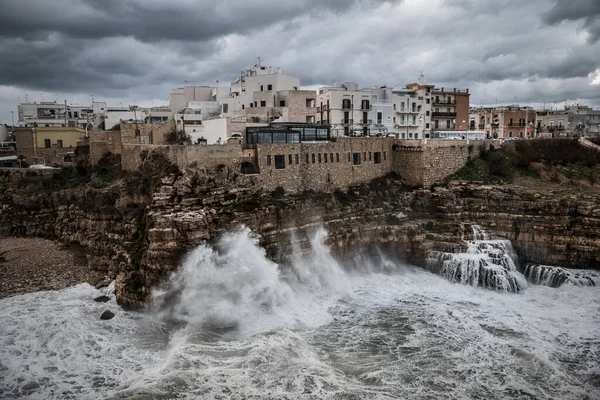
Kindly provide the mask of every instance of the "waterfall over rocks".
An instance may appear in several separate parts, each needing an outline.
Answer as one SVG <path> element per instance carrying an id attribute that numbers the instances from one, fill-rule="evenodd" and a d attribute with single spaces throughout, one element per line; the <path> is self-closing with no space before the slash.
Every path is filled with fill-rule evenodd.
<path id="1" fill-rule="evenodd" d="M 529 282 L 540 285 L 550 286 L 555 288 L 565 284 L 569 284 L 577 286 L 600 286 L 600 273 L 595 271 L 579 270 L 570 270 L 558 267 L 529 263 L 525 265 L 523 274 Z"/>
<path id="2" fill-rule="evenodd" d="M 499 239 L 490 239 L 482 227 L 473 224 L 473 240 L 467 242 L 467 251 L 463 253 L 431 252 L 428 261 L 428 268 L 454 282 L 475 286 L 479 286 L 500 291 L 511 292 L 519 292 L 527 287 L 526 279 L 516 270 L 517 258 L 510 241 Z"/>

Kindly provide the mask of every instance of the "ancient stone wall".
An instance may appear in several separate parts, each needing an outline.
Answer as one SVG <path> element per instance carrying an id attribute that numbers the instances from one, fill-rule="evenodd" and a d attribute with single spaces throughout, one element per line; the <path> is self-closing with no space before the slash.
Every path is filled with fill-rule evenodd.
<path id="1" fill-rule="evenodd" d="M 501 147 L 501 142 L 497 140 L 470 140 L 464 141 L 440 140 L 423 139 L 425 140 L 396 140 L 393 146 L 393 170 L 401 176 L 404 183 L 413 186 L 427 187 L 434 183 L 442 180 L 462 168 L 470 159 L 478 157 L 482 149 L 488 149 L 492 146 Z"/>
<path id="2" fill-rule="evenodd" d="M 329 192 L 374 179 L 385 175 L 392 171 L 391 141 L 383 138 L 340 138 L 335 141 L 327 142 L 307 142 L 296 144 L 265 144 L 257 145 L 257 153 L 258 167 L 260 171 L 260 181 L 263 189 L 270 190 L 281 187 L 287 191 L 300 192 L 307 190 L 315 190 Z"/>
<path id="3" fill-rule="evenodd" d="M 121 138 L 122 144 L 137 144 L 141 143 L 142 137 L 148 137 L 148 143 L 156 145 L 167 145 L 167 135 L 175 130 L 175 120 L 170 120 L 163 123 L 126 123 L 122 121 L 120 125 Z M 136 135 L 136 128 L 140 131 L 139 135 Z"/>

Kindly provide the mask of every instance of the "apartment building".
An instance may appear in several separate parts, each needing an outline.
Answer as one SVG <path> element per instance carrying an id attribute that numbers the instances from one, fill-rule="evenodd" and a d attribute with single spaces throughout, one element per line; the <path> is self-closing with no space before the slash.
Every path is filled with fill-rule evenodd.
<path id="1" fill-rule="evenodd" d="M 433 126 L 433 131 L 467 131 L 469 122 L 469 88 L 464 90 L 453 88 L 453 91 L 447 90 L 443 88 L 433 88 L 432 98 L 433 108 L 432 114 Z"/>
<path id="2" fill-rule="evenodd" d="M 473 130 L 477 129 L 485 132 L 491 138 L 510 138 L 514 137 L 523 138 L 529 138 L 536 137 L 538 132 L 536 128 L 536 112 L 530 107 L 515 105 L 508 106 L 481 108 L 472 108 L 469 115 L 469 130 Z"/>
<path id="3" fill-rule="evenodd" d="M 242 71 L 239 77 L 232 82 L 229 95 L 220 99 L 220 106 L 221 116 L 238 118 L 243 117 L 248 121 L 257 123 L 282 122 L 315 123 L 316 115 L 316 95 L 314 91 L 300 89 L 300 78 L 282 74 L 280 68 L 274 69 L 270 66 L 262 66 L 258 64 Z"/>
<path id="4" fill-rule="evenodd" d="M 333 87 L 320 87 L 317 97 L 318 123 L 331 126 L 331 136 L 369 136 L 371 124 L 373 123 L 372 106 L 372 92 L 369 90 L 359 90 L 358 84 L 352 82 L 336 83 Z M 376 114 L 375 124 L 379 121 L 383 124 L 383 112 Z M 382 119 L 377 119 L 379 115 Z"/>
<path id="5" fill-rule="evenodd" d="M 565 133 L 576 133 L 583 134 L 587 136 L 600 136 L 600 110 L 595 110 L 591 107 L 578 105 L 568 106 L 563 110 L 538 110 L 536 113 L 536 126 L 538 131 L 543 133 L 548 132 L 556 134 Z"/>
<path id="6" fill-rule="evenodd" d="M 419 139 L 431 137 L 432 127 L 432 95 L 433 85 L 422 85 L 415 83 L 407 85 L 405 89 L 397 89 L 392 92 L 393 111 L 394 111 L 393 121 L 394 127 L 393 131 L 398 138 L 407 139 Z"/>

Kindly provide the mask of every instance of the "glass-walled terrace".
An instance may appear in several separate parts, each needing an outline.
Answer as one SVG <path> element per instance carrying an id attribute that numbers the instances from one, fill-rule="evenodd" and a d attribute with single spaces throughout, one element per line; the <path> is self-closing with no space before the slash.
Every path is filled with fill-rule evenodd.
<path id="1" fill-rule="evenodd" d="M 319 126 L 311 125 L 309 126 L 291 126 L 287 129 L 256 127 L 249 127 L 246 131 L 246 144 L 248 145 L 273 143 L 274 144 L 296 143 L 318 141 L 326 141 L 330 140 L 330 131 L 328 126 Z"/>

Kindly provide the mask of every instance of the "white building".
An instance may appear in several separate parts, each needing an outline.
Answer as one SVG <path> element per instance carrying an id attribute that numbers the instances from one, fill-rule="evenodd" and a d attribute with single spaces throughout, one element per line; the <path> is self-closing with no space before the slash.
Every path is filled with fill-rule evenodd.
<path id="1" fill-rule="evenodd" d="M 331 125 L 331 132 L 332 136 L 368 136 L 372 118 L 371 112 L 372 95 L 369 90 L 359 90 L 357 84 L 353 82 L 347 82 L 343 83 L 337 83 L 332 87 L 320 87 L 317 97 L 318 123 Z"/>
<path id="2" fill-rule="evenodd" d="M 225 117 L 244 118 L 249 122 L 259 123 L 280 122 L 291 122 L 314 123 L 316 114 L 316 95 L 315 91 L 300 90 L 300 79 L 283 74 L 279 67 L 274 71 L 273 67 L 257 65 L 242 70 L 239 77 L 231 83 L 230 96 L 221 99 L 221 115 Z"/>
<path id="3" fill-rule="evenodd" d="M 358 90 L 358 85 L 352 82 L 337 84 L 332 87 L 322 87 L 317 98 L 320 122 L 331 126 L 333 135 L 360 136 L 388 135 L 392 134 L 398 138 L 411 139 L 427 138 L 431 136 L 431 91 L 434 85 L 424 85 L 412 84 L 403 89 L 393 89 L 385 86 Z"/>
<path id="4" fill-rule="evenodd" d="M 434 86 L 428 85 L 410 84 L 404 89 L 397 89 L 393 90 L 392 97 L 393 109 L 394 113 L 393 120 L 394 127 L 393 131 L 398 138 L 407 139 L 419 139 L 431 137 L 432 125 L 431 120 L 432 116 L 431 93 Z"/>

